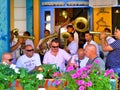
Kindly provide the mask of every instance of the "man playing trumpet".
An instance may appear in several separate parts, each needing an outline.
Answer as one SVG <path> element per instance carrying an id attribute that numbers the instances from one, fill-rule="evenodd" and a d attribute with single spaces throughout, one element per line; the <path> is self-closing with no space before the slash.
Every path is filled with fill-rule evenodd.
<path id="1" fill-rule="evenodd" d="M 107 36 L 105 32 L 101 32 L 100 37 L 102 48 L 103 51 L 108 51 L 109 52 L 106 59 L 106 69 L 113 69 L 115 73 L 119 74 L 120 76 L 120 27 L 116 27 L 116 29 L 114 33 L 116 39 L 113 43 L 109 44 L 108 43 L 106 39 Z"/>

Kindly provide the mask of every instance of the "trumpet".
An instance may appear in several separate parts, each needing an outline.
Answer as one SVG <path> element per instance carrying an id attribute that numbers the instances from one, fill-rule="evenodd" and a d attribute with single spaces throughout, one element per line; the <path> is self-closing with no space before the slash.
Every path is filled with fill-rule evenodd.
<path id="1" fill-rule="evenodd" d="M 88 33 L 93 34 L 98 34 L 98 35 L 102 32 L 97 32 L 91 31 Z M 114 35 L 113 35 L 110 33 L 105 32 L 107 33 L 104 34 L 111 36 L 116 36 Z"/>
<path id="2" fill-rule="evenodd" d="M 19 30 L 16 28 L 12 30 L 13 34 L 17 37 L 15 38 L 19 38 L 30 39 L 34 40 L 36 38 L 33 36 L 20 36 L 18 32 Z"/>
<path id="3" fill-rule="evenodd" d="M 17 36 L 17 38 L 21 38 L 34 40 L 36 38 L 33 36 Z"/>

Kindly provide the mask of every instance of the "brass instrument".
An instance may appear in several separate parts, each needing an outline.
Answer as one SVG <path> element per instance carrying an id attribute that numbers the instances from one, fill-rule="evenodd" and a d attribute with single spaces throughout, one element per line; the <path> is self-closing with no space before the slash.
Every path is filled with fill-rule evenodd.
<path id="1" fill-rule="evenodd" d="M 97 32 L 91 31 L 88 33 L 93 34 L 98 34 L 98 35 L 102 32 Z M 112 36 L 115 36 L 110 33 L 105 32 L 105 34 Z"/>
<path id="2" fill-rule="evenodd" d="M 64 32 L 63 31 L 62 36 L 64 40 L 64 48 L 67 47 L 67 41 L 70 36 L 70 33 L 66 32 Z"/>
<path id="3" fill-rule="evenodd" d="M 79 32 L 83 32 L 87 31 L 89 26 L 88 21 L 86 18 L 82 17 L 77 17 L 79 18 L 76 18 L 74 22 L 74 26 L 75 30 L 77 30 Z"/>
<path id="4" fill-rule="evenodd" d="M 52 34 L 44 38 L 43 39 L 40 45 L 41 45 L 41 48 L 36 52 L 38 52 L 42 55 L 44 55 L 46 51 L 48 51 L 50 47 L 49 46 L 47 43 L 49 41 L 51 40 L 49 39 L 56 38 L 57 38 L 58 34 L 57 36 L 57 33 L 53 33 L 55 34 Z"/>
<path id="5" fill-rule="evenodd" d="M 36 38 L 33 36 L 20 36 L 18 32 L 19 30 L 16 28 L 12 30 L 13 34 L 17 37 L 15 38 L 21 38 L 30 39 L 34 40 Z"/>

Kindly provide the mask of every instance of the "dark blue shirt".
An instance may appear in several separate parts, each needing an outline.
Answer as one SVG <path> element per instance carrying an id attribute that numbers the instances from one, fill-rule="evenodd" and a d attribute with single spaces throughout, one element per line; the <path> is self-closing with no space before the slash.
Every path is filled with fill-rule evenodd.
<path id="1" fill-rule="evenodd" d="M 114 50 L 110 51 L 107 57 L 106 62 L 106 67 L 107 69 L 116 68 L 120 68 L 120 40 L 117 40 L 110 44 L 110 45 L 113 49 Z"/>

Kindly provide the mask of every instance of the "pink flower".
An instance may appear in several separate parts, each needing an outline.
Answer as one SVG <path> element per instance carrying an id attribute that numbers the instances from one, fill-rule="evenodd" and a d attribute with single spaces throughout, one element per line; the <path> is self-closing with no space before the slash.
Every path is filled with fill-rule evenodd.
<path id="1" fill-rule="evenodd" d="M 83 85 L 84 84 L 84 80 L 76 80 L 76 83 L 79 85 Z"/>
<path id="2" fill-rule="evenodd" d="M 69 72 L 75 69 L 74 68 L 73 66 L 69 66 L 66 71 Z"/>
<path id="3" fill-rule="evenodd" d="M 80 90 L 85 90 L 85 87 L 84 86 L 80 86 L 79 89 Z"/>
<path id="4" fill-rule="evenodd" d="M 88 73 L 84 74 L 81 76 L 81 78 L 85 78 L 89 75 L 87 74 Z"/>
<path id="5" fill-rule="evenodd" d="M 88 86 L 92 87 L 90 86 L 92 86 L 92 82 L 90 81 L 88 82 Z"/>
<path id="6" fill-rule="evenodd" d="M 74 74 L 71 75 L 71 76 L 73 79 L 78 77 L 76 73 Z"/>
<path id="7" fill-rule="evenodd" d="M 59 80 L 56 80 L 55 83 L 57 85 L 61 84 L 63 82 Z"/>
<path id="8" fill-rule="evenodd" d="M 83 72 L 83 68 L 82 70 L 81 68 L 77 70 L 76 73 L 78 76 L 79 77 Z"/>
<path id="9" fill-rule="evenodd" d="M 97 60 L 93 61 L 97 64 L 99 64 L 99 60 Z"/>
<path id="10" fill-rule="evenodd" d="M 55 77 L 59 75 L 60 73 L 59 72 L 55 72 L 53 75 L 53 77 Z"/>

